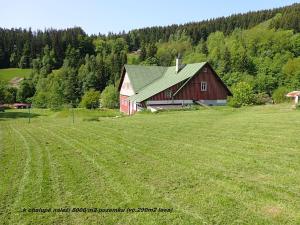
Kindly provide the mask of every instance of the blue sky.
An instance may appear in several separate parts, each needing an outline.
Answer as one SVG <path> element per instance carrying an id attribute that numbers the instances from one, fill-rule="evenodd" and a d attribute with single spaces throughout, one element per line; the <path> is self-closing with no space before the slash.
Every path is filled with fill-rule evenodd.
<path id="1" fill-rule="evenodd" d="M 111 0 L 107 1 L 97 0 L 47 0 L 0 0 L 0 27 L 4 27 L 8 28 L 17 27 L 37 29 L 51 28 L 64 28 L 76 26 L 80 26 L 89 34 L 107 33 L 109 31 L 117 32 L 123 30 L 127 31 L 136 28 L 159 25 L 178 24 L 212 18 L 261 9 L 266 9 L 288 5 L 300 1 L 292 0 L 251 0 L 247 1 L 237 0 L 208 0 L 204 1 L 200 0 L 147 0 Z"/>

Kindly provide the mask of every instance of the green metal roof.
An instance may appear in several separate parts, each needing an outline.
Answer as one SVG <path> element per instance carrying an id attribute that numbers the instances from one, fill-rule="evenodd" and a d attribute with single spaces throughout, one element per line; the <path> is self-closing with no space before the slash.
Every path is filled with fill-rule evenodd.
<path id="1" fill-rule="evenodd" d="M 156 75 L 157 73 L 157 78 L 150 81 L 149 80 L 151 79 L 147 79 L 148 84 L 139 90 L 137 94 L 134 95 L 129 97 L 129 100 L 132 101 L 141 102 L 166 89 L 178 83 L 188 79 L 194 76 L 206 63 L 207 62 L 201 62 L 203 63 L 188 64 L 182 69 L 177 73 L 176 74 L 175 67 L 176 66 L 170 67 L 160 67 L 160 70 L 156 68 L 156 70 L 158 70 L 162 73 L 164 70 L 164 73 L 159 76 L 157 71 Z M 137 74 L 134 76 L 139 77 L 140 75 L 141 74 Z M 129 78 L 133 83 L 135 81 L 129 77 Z M 130 76 L 130 72 L 128 70 L 128 76 Z M 142 66 L 134 66 L 137 67 L 144 67 Z M 127 71 L 127 67 L 125 66 L 125 67 Z M 150 73 L 150 69 L 149 67 L 149 71 Z M 141 83 L 143 82 L 138 81 Z M 142 76 L 145 77 L 145 75 Z M 135 85 L 134 83 L 133 86 Z"/>
<path id="2" fill-rule="evenodd" d="M 132 87 L 135 92 L 135 93 L 139 93 L 139 91 L 147 85 L 151 83 L 155 80 L 163 76 L 166 71 L 169 67 L 155 66 L 149 66 L 131 65 L 125 65 L 125 68 L 128 75 L 130 81 L 133 87 Z"/>

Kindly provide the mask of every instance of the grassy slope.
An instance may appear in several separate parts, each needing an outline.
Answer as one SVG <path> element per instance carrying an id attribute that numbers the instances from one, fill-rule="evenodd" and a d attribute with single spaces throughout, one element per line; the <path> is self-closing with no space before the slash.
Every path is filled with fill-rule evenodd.
<path id="1" fill-rule="evenodd" d="M 84 224 L 161 224 L 295 224 L 300 222 L 300 157 L 299 120 L 300 111 L 292 111 L 289 106 L 265 106 L 235 110 L 224 108 L 212 110 L 142 114 L 131 117 L 109 118 L 100 118 L 98 122 L 84 121 L 89 115 L 81 112 L 75 115 L 76 123 L 72 125 L 71 118 L 64 113 L 32 110 L 41 116 L 32 118 L 31 123 L 27 124 L 26 114 L 9 112 L 0 116 L 0 181 L 0 220 L 6 224 L 48 224 L 53 223 Z M 99 207 L 103 208 L 126 207 L 159 207 L 174 208 L 173 213 L 112 213 L 108 214 L 86 213 L 23 213 L 17 212 L 24 207 Z M 16 116 L 20 118 L 8 118 Z"/>
<path id="2" fill-rule="evenodd" d="M 138 63 L 139 57 L 137 54 L 132 53 L 128 53 L 127 56 L 127 63 L 130 64 L 136 64 L 137 61 Z"/>
<path id="3" fill-rule="evenodd" d="M 21 78 L 29 77 L 31 70 L 32 69 L 27 69 L 13 68 L 10 68 L 6 69 L 0 69 L 0 80 L 9 81 L 14 78 L 16 77 Z"/>

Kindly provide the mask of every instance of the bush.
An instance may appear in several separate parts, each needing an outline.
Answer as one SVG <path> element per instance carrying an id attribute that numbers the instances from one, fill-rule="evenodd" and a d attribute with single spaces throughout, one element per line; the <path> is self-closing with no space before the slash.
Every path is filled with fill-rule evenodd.
<path id="1" fill-rule="evenodd" d="M 54 93 L 49 94 L 47 101 L 47 107 L 53 110 L 61 110 L 63 107 L 63 97 L 58 93 L 52 92 Z"/>
<path id="2" fill-rule="evenodd" d="M 81 106 L 86 108 L 88 109 L 92 109 L 99 108 L 100 102 L 99 104 L 100 96 L 100 92 L 93 89 L 92 89 L 88 91 L 87 91 L 82 98 L 82 100 L 80 104 Z"/>
<path id="3" fill-rule="evenodd" d="M 231 97 L 233 96 L 229 96 L 227 100 L 227 105 L 231 107 L 237 108 L 241 107 L 241 104 L 236 100 L 238 99 Z"/>
<path id="4" fill-rule="evenodd" d="M 13 87 L 11 87 L 6 83 L 1 81 L 0 84 L 0 104 L 9 103 L 14 103 L 16 101 L 16 97 L 17 89 Z"/>
<path id="5" fill-rule="evenodd" d="M 108 85 L 103 91 L 101 95 L 101 106 L 105 108 L 117 108 L 119 103 L 119 97 L 117 89 L 112 85 Z"/>
<path id="6" fill-rule="evenodd" d="M 255 95 L 255 104 L 259 105 L 263 105 L 267 103 L 271 103 L 271 99 L 269 95 L 266 93 L 262 92 Z"/>
<path id="7" fill-rule="evenodd" d="M 286 102 L 288 101 L 288 97 L 287 99 L 286 95 L 289 91 L 290 93 L 290 89 L 284 86 L 282 86 L 275 90 L 272 96 L 273 99 L 276 104 Z"/>
<path id="8" fill-rule="evenodd" d="M 33 106 L 39 108 L 47 108 L 48 97 L 48 93 L 46 92 L 38 92 L 34 95 L 33 100 Z"/>
<path id="9" fill-rule="evenodd" d="M 228 105 L 234 107 L 239 107 L 248 105 L 252 105 L 254 104 L 256 99 L 254 93 L 253 94 L 253 89 L 251 85 L 245 82 L 240 82 L 238 83 L 232 87 L 233 97 L 230 97 L 228 100 Z"/>
<path id="10" fill-rule="evenodd" d="M 35 88 L 33 82 L 30 80 L 24 79 L 20 84 L 20 85 L 17 91 L 17 95 L 16 97 L 18 102 L 27 102 L 27 98 L 33 97 L 33 96 L 35 93 Z"/>

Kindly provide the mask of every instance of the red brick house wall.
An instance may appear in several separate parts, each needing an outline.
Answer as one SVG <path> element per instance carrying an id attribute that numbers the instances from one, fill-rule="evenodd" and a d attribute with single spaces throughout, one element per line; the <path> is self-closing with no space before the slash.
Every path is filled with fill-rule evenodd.
<path id="1" fill-rule="evenodd" d="M 122 95 L 120 95 L 120 111 L 124 113 L 129 114 L 129 109 L 128 96 Z"/>

